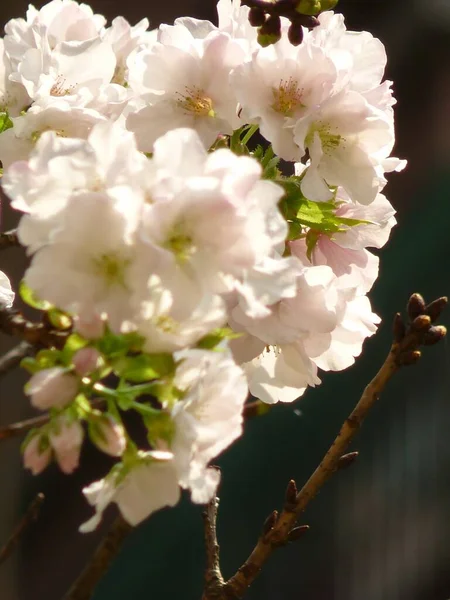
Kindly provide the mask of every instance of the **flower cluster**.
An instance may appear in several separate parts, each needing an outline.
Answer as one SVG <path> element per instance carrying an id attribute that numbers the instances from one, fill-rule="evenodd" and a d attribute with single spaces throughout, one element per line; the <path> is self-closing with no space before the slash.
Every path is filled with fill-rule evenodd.
<path id="1" fill-rule="evenodd" d="M 177 503 L 181 487 L 190 490 L 193 502 L 206 503 L 216 491 L 219 475 L 208 464 L 241 434 L 247 392 L 267 403 L 294 401 L 309 387 L 319 384 L 318 370 L 341 370 L 352 364 L 379 321 L 366 295 L 378 276 L 378 258 L 367 249 L 383 247 L 395 222 L 393 208 L 383 194 L 386 172 L 402 169 L 404 162 L 390 156 L 395 141 L 391 82 L 382 81 L 387 58 L 382 43 L 367 32 L 347 32 L 342 15 L 323 11 L 314 30 L 302 29 L 302 44 L 293 47 L 287 34 L 289 21 L 281 19 L 281 40 L 263 49 L 249 21 L 249 10 L 237 0 L 218 1 L 219 25 L 184 17 L 150 32 L 146 18 L 133 27 L 120 16 L 107 28 L 105 18 L 73 0 L 53 0 L 38 11 L 30 6 L 26 18 L 9 21 L 0 44 L 0 157 L 3 167 L 2 187 L 13 208 L 22 213 L 17 233 L 31 260 L 21 288 L 22 298 L 45 312 L 68 337 L 64 349 L 48 348 L 23 364 L 33 374 L 25 389 L 34 407 L 51 412 L 49 423 L 31 434 L 24 443 L 24 464 L 36 475 L 54 458 L 65 473 L 77 468 L 85 431 L 100 450 L 121 459 L 107 476 L 84 491 L 97 513 L 82 529 L 94 528 L 108 503 L 115 501 L 129 523 L 138 523 L 156 509 Z M 138 448 L 125 428 L 124 412 L 138 411 L 148 432 L 148 447 Z M 0 275 L 0 302 L 10 306 L 14 298 L 6 276 Z M 291 162 L 296 175 L 286 176 L 279 169 L 280 158 Z M 266 143 L 255 148 L 251 137 L 259 130 Z"/>

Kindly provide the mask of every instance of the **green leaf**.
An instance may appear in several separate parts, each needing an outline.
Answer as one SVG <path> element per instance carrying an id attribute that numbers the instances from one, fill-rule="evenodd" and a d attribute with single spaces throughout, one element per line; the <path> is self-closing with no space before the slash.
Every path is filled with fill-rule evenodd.
<path id="1" fill-rule="evenodd" d="M 32 374 L 36 373 L 41 370 L 41 368 L 35 358 L 31 357 L 26 357 L 21 360 L 20 365 L 21 368 L 25 369 L 28 373 Z"/>
<path id="2" fill-rule="evenodd" d="M 35 309 L 43 311 L 49 310 L 53 306 L 49 302 L 39 299 L 27 284 L 22 280 L 19 286 L 19 294 L 23 301 L 30 306 Z"/>
<path id="3" fill-rule="evenodd" d="M 6 112 L 0 112 L 0 134 L 13 127 L 13 123 L 10 118 L 8 113 Z"/>
<path id="4" fill-rule="evenodd" d="M 137 383 L 142 383 L 166 376 L 174 371 L 175 365 L 173 358 L 171 354 L 141 354 L 137 356 L 124 356 L 114 361 L 112 365 L 115 373 L 126 380 Z"/>

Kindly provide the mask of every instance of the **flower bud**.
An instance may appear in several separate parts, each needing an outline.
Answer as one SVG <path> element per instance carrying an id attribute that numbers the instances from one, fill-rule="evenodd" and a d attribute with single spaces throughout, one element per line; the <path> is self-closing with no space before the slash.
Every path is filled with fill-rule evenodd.
<path id="1" fill-rule="evenodd" d="M 259 27 L 265 23 L 266 17 L 264 10 L 258 7 L 252 7 L 249 11 L 248 18 L 251 25 L 255 27 Z"/>
<path id="2" fill-rule="evenodd" d="M 426 305 L 424 300 L 422 296 L 417 293 L 413 293 L 410 298 L 407 305 L 407 309 L 408 315 L 411 321 L 420 315 L 424 314 Z"/>
<path id="3" fill-rule="evenodd" d="M 95 314 L 88 318 L 81 315 L 76 316 L 74 320 L 74 328 L 76 332 L 86 339 L 93 340 L 101 338 L 104 334 L 104 330 L 105 326 L 103 321 L 100 315 Z"/>
<path id="4" fill-rule="evenodd" d="M 275 43 L 281 39 L 281 20 L 279 16 L 275 15 L 271 15 L 262 26 L 258 29 L 258 42 L 262 47 L 266 47 L 270 45 Z"/>
<path id="5" fill-rule="evenodd" d="M 320 0 L 300 0 L 294 9 L 301 14 L 310 15 L 316 15 L 320 13 L 322 9 L 321 2 Z"/>
<path id="6" fill-rule="evenodd" d="M 304 36 L 302 25 L 294 21 L 291 24 L 288 30 L 288 38 L 290 42 L 293 46 L 297 46 L 301 44 L 303 40 Z"/>
<path id="7" fill-rule="evenodd" d="M 64 369 L 60 367 L 52 367 L 38 372 L 33 375 L 25 387 L 26 394 L 30 396 L 31 404 L 36 408 L 43 410 L 47 410 L 54 407 L 61 408 L 65 406 L 73 400 L 78 393 L 79 383 L 78 379 L 74 375 L 69 373 Z"/>
<path id="8" fill-rule="evenodd" d="M 98 368 L 101 356 L 97 349 L 90 347 L 84 347 L 77 351 L 74 356 L 72 360 L 76 373 L 81 377 L 88 375 L 94 371 Z"/>
<path id="9" fill-rule="evenodd" d="M 61 470 L 66 474 L 70 474 L 78 467 L 81 448 L 84 436 L 84 432 L 81 424 L 77 421 L 69 421 L 65 418 L 60 418 L 54 423 L 55 427 L 49 436 L 50 443 L 55 453 L 55 457 Z"/>
<path id="10" fill-rule="evenodd" d="M 89 423 L 89 435 L 93 443 L 103 452 L 112 456 L 119 457 L 124 453 L 127 443 L 123 426 L 109 415 L 102 415 L 97 417 L 93 417 Z"/>
<path id="11" fill-rule="evenodd" d="M 23 457 L 24 467 L 30 470 L 33 475 L 37 475 L 44 471 L 50 462 L 52 453 L 48 438 L 39 434 L 35 434 L 27 444 L 23 452 Z"/>

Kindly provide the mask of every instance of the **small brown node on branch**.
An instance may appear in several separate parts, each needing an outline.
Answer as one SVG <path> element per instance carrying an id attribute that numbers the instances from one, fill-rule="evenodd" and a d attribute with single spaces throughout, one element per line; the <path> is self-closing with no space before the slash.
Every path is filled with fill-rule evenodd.
<path id="1" fill-rule="evenodd" d="M 396 313 L 393 323 L 393 336 L 395 342 L 400 343 L 404 338 L 406 334 L 406 327 L 404 323 L 403 319 L 400 313 Z"/>
<path id="2" fill-rule="evenodd" d="M 410 350 L 400 354 L 398 358 L 398 364 L 402 366 L 409 366 L 415 364 L 420 360 L 421 356 L 421 350 Z"/>
<path id="3" fill-rule="evenodd" d="M 262 529 L 264 537 L 266 535 L 272 530 L 276 523 L 278 519 L 278 511 L 274 510 L 266 519 L 263 525 L 263 529 Z"/>
<path id="4" fill-rule="evenodd" d="M 295 511 L 297 493 L 298 492 L 295 480 L 291 479 L 289 482 L 286 489 L 285 498 L 285 510 L 290 511 Z"/>
<path id="5" fill-rule="evenodd" d="M 414 292 L 409 299 L 407 306 L 407 310 L 409 318 L 412 321 L 417 317 L 423 314 L 425 314 L 425 310 L 426 306 L 424 299 L 420 294 Z"/>
<path id="6" fill-rule="evenodd" d="M 430 317 L 432 323 L 436 322 L 447 305 L 448 303 L 448 297 L 441 297 L 428 304 L 425 308 L 425 314 Z"/>
<path id="7" fill-rule="evenodd" d="M 294 528 L 289 532 L 287 540 L 289 542 L 294 542 L 298 540 L 303 537 L 305 533 L 309 532 L 310 526 L 308 525 L 303 525 Z"/>
<path id="8" fill-rule="evenodd" d="M 426 346 L 434 345 L 443 339 L 447 335 L 447 330 L 445 326 L 431 326 L 425 334 L 423 338 L 423 344 Z"/>
<path id="9" fill-rule="evenodd" d="M 428 315 L 422 314 L 421 314 L 414 319 L 411 324 L 411 328 L 415 331 L 420 333 L 423 332 L 427 331 L 431 325 L 431 319 Z"/>
<path id="10" fill-rule="evenodd" d="M 357 459 L 359 455 L 359 451 L 354 451 L 356 452 L 353 452 L 342 455 L 338 461 L 337 465 L 337 469 L 342 470 L 340 469 L 345 469 L 349 467 L 354 464 Z"/>

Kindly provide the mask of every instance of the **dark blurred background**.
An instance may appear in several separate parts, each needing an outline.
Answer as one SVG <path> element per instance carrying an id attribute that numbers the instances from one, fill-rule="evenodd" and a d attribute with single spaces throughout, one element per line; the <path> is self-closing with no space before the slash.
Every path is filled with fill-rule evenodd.
<path id="1" fill-rule="evenodd" d="M 223 473 L 218 531 L 220 538 L 224 576 L 230 576 L 251 551 L 266 515 L 281 504 L 287 480 L 294 477 L 300 485 L 315 467 L 362 390 L 381 363 L 389 345 L 392 314 L 403 308 L 410 293 L 420 291 L 428 300 L 450 293 L 450 134 L 450 0 L 341 0 L 338 9 L 345 14 L 348 29 L 370 31 L 386 44 L 389 60 L 387 77 L 395 82 L 398 143 L 394 154 L 409 160 L 408 170 L 392 177 L 386 193 L 398 212 L 399 223 L 382 255 L 380 279 L 371 295 L 375 311 L 384 319 L 378 335 L 367 342 L 362 358 L 345 373 L 323 375 L 323 385 L 293 405 L 278 406 L 268 415 L 249 422 L 244 437 L 219 460 Z M 450 401 L 449 353 L 446 345 L 429 349 L 419 365 L 399 373 L 369 418 L 353 447 L 362 453 L 354 467 L 335 476 L 302 517 L 312 530 L 302 540 L 276 553 L 248 595 L 249 600 L 448 600 L 450 596 Z M 84 451 L 81 471 L 67 478 L 52 467 L 43 476 L 34 479 L 22 471 L 18 440 L 10 440 L 0 446 L 0 545 L 36 492 L 45 491 L 47 498 L 38 523 L 32 527 L 14 557 L 0 569 L 0 600 L 60 600 L 93 551 L 115 513 L 111 509 L 100 531 L 83 537 L 76 527 L 91 513 L 80 493 L 81 486 L 103 475 L 108 467 L 106 460 L 88 446 Z M 110 573 L 98 588 L 94 600 L 201 600 L 204 557 L 201 509 L 185 500 L 177 508 L 157 513 L 132 533 Z M 148 1 L 91 0 L 94 10 L 111 18 L 120 13 L 133 23 L 147 15 L 153 27 L 183 15 L 215 19 L 215 3 L 211 0 L 184 0 Z M 0 423 L 5 424 L 32 415 L 21 392 L 24 377 L 17 373 L 0 380 Z M 20 251 L 9 250 L 0 256 L 0 266 L 17 284 L 26 263 Z M 26 1 L 0 2 L 0 24 L 25 13 Z M 2 229 L 14 226 L 15 219 L 3 201 Z M 11 347 L 11 340 L 0 338 L 2 352 Z"/>

